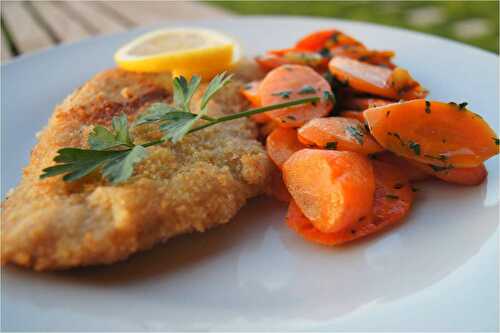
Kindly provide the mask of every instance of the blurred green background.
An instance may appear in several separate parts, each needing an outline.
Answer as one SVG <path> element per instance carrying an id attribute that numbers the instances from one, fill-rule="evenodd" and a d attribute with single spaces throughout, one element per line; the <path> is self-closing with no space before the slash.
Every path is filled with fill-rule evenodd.
<path id="1" fill-rule="evenodd" d="M 208 3 L 231 11 L 241 15 L 292 15 L 326 17 L 338 18 L 370 22 L 386 25 L 395 26 L 428 33 L 456 40 L 498 53 L 499 49 L 499 1 L 365 1 L 321 1 L 316 2 L 308 1 L 283 1 L 269 2 L 247 1 L 207 1 Z"/>

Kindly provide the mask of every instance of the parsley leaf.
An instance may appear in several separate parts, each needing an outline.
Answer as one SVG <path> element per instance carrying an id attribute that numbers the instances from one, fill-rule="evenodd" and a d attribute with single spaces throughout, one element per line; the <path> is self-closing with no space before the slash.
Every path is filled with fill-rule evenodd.
<path id="1" fill-rule="evenodd" d="M 230 82 L 232 75 L 228 75 L 224 72 L 217 75 L 212 79 L 207 88 L 201 100 L 200 105 L 200 114 L 203 113 L 207 113 L 203 111 L 206 107 L 208 102 L 213 96 L 216 93 Z"/>
<path id="2" fill-rule="evenodd" d="M 190 102 L 194 93 L 198 88 L 201 82 L 201 76 L 193 76 L 188 84 L 188 82 L 185 77 L 181 76 L 173 79 L 174 104 L 178 107 L 185 109 L 189 108 Z"/>
<path id="3" fill-rule="evenodd" d="M 129 147 L 133 146 L 132 140 L 130 136 L 128 125 L 127 116 L 123 113 L 118 117 L 113 117 L 112 122 L 112 131 L 110 131 L 106 128 L 102 126 L 95 126 L 93 130 L 89 135 L 88 141 L 89 145 L 92 149 L 99 150 L 105 150 L 116 147 L 121 146 L 125 146 Z"/>
<path id="4" fill-rule="evenodd" d="M 103 167 L 102 173 L 104 177 L 108 180 L 113 184 L 117 184 L 126 180 L 133 174 L 134 166 L 141 161 L 147 156 L 147 152 L 145 148 L 140 145 L 136 145 L 135 147 L 125 153 L 121 154 L 117 156 L 106 161 Z"/>
<path id="5" fill-rule="evenodd" d="M 77 148 L 64 148 L 59 150 L 58 149 L 58 154 L 54 159 L 57 165 L 43 169 L 43 173 L 40 177 L 41 179 L 62 174 L 65 174 L 62 180 L 69 181 L 76 180 L 85 176 L 102 166 L 105 162 L 127 154 L 130 150 L 115 151 L 105 150 L 89 150 Z"/>

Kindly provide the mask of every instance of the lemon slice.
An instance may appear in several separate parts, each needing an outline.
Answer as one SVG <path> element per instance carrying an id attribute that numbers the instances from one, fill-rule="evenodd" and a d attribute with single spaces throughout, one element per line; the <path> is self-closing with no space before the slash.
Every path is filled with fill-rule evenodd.
<path id="1" fill-rule="evenodd" d="M 141 72 L 164 72 L 168 71 L 185 75 L 200 74 L 205 78 L 229 68 L 239 60 L 239 47 L 234 40 L 218 32 L 206 29 L 192 28 L 178 28 L 174 29 L 164 29 L 151 32 L 139 37 L 121 48 L 115 53 L 114 58 L 119 67 L 127 70 Z"/>

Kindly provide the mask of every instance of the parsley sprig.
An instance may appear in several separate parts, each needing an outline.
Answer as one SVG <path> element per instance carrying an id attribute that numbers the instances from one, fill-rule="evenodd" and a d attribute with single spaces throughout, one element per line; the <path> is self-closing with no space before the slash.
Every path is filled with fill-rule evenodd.
<path id="1" fill-rule="evenodd" d="M 165 103 L 154 103 L 142 114 L 137 118 L 133 124 L 129 124 L 125 114 L 113 117 L 111 129 L 97 125 L 93 129 L 88 138 L 89 149 L 75 148 L 63 148 L 58 150 L 58 154 L 54 159 L 55 165 L 45 168 L 40 178 L 42 179 L 59 175 L 63 175 L 63 181 L 74 181 L 84 177 L 97 170 L 112 184 L 117 184 L 125 181 L 132 176 L 135 165 L 144 159 L 147 155 L 147 147 L 158 145 L 168 141 L 175 143 L 180 141 L 186 135 L 220 123 L 269 111 L 305 104 L 318 102 L 320 97 L 311 97 L 294 100 L 253 109 L 230 115 L 214 118 L 207 115 L 209 102 L 213 96 L 230 82 L 232 76 L 222 73 L 215 76 L 208 85 L 199 103 L 199 112 L 194 114 L 191 110 L 191 101 L 201 82 L 201 77 L 193 76 L 190 81 L 181 76 L 173 79 L 173 106 Z M 157 125 L 163 137 L 158 140 L 137 144 L 129 129 L 146 124 Z M 202 119 L 205 123 L 195 126 Z"/>

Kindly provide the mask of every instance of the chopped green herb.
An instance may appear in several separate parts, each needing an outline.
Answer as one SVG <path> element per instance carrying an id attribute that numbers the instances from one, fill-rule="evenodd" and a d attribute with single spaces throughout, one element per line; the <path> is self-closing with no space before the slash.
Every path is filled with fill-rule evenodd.
<path id="1" fill-rule="evenodd" d="M 362 130 L 360 128 L 352 126 L 349 126 L 348 128 L 347 126 L 347 130 L 352 137 L 361 145 L 363 144 L 364 140 L 364 134 Z"/>
<path id="2" fill-rule="evenodd" d="M 326 90 L 324 91 L 323 92 L 323 98 L 325 101 L 329 101 L 333 103 L 331 104 L 335 104 L 335 96 L 330 92 Z"/>
<path id="3" fill-rule="evenodd" d="M 426 154 L 424 154 L 424 157 L 426 157 L 430 159 L 436 159 L 434 160 L 444 161 L 448 160 L 448 157 L 445 155 L 440 154 L 439 156 L 434 156 Z"/>
<path id="4" fill-rule="evenodd" d="M 425 112 L 428 114 L 432 113 L 431 112 L 431 104 L 430 102 L 426 100 L 425 103 Z"/>
<path id="5" fill-rule="evenodd" d="M 331 150 L 336 150 L 337 148 L 337 144 L 339 143 L 332 141 L 334 142 L 330 142 L 326 143 L 325 148 Z"/>
<path id="6" fill-rule="evenodd" d="M 449 170 L 454 168 L 454 166 L 450 164 L 446 166 L 438 166 L 430 164 L 428 164 L 431 169 L 436 172 L 439 172 Z"/>
<path id="7" fill-rule="evenodd" d="M 465 108 L 468 104 L 467 102 L 463 102 L 463 103 L 458 104 L 459 109 L 461 110 Z"/>
<path id="8" fill-rule="evenodd" d="M 399 196 L 391 194 L 387 194 L 389 195 L 385 195 L 385 198 L 392 200 L 398 200 L 399 198 Z"/>
<path id="9" fill-rule="evenodd" d="M 272 93 L 272 96 L 279 96 L 285 99 L 288 99 L 292 93 L 292 91 L 290 90 L 286 90 L 288 91 L 283 91 L 275 93 Z"/>
<path id="10" fill-rule="evenodd" d="M 421 154 L 420 144 L 416 143 L 412 141 L 408 141 L 408 146 L 417 156 Z"/>
<path id="11" fill-rule="evenodd" d="M 330 40 L 334 43 L 338 43 L 338 39 L 340 34 L 339 32 L 333 32 L 330 38 Z"/>
<path id="12" fill-rule="evenodd" d="M 495 144 L 498 145 L 500 145 L 500 139 L 498 138 L 494 138 L 493 136 L 492 140 L 493 139 Z"/>
<path id="13" fill-rule="evenodd" d="M 304 85 L 298 92 L 298 94 L 312 94 L 316 93 L 316 89 L 310 85 Z"/>
<path id="14" fill-rule="evenodd" d="M 325 58 L 330 58 L 331 56 L 330 50 L 327 48 L 322 48 L 319 52 L 320 55 Z"/>

